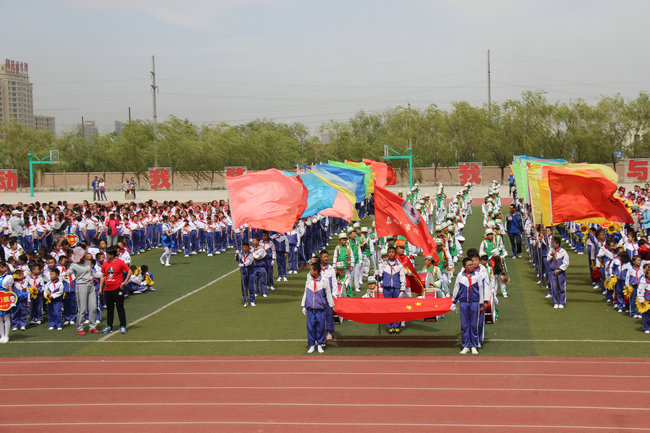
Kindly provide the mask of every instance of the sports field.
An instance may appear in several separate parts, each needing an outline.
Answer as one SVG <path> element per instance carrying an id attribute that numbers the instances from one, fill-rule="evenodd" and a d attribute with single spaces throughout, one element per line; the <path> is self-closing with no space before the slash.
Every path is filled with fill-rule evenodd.
<path id="1" fill-rule="evenodd" d="M 261 355 L 280 356 L 306 354 L 305 320 L 300 307 L 305 271 L 289 277 L 289 283 L 276 283 L 277 290 L 265 298 L 258 298 L 257 307 L 242 308 L 240 292 L 240 278 L 232 252 L 213 257 L 199 255 L 186 259 L 181 256 L 173 256 L 173 267 L 165 268 L 159 265 L 159 249 L 133 258 L 134 265 L 148 264 L 154 275 L 156 292 L 130 296 L 126 302 L 128 334 L 77 336 L 71 326 L 60 332 L 48 331 L 45 325 L 12 332 L 10 343 L 2 346 L 2 356 L 185 356 Z M 509 286 L 509 297 L 499 304 L 499 319 L 495 325 L 486 325 L 486 341 L 479 356 L 646 357 L 650 356 L 650 338 L 642 332 L 640 322 L 616 311 L 589 284 L 586 257 L 571 253 L 571 265 L 568 272 L 568 304 L 565 310 L 554 310 L 545 296 L 545 289 L 537 285 L 534 271 L 526 259 L 507 262 L 512 280 Z M 451 312 L 437 322 L 409 322 L 401 335 L 388 335 L 376 326 L 347 322 L 337 326 L 333 342 L 328 343 L 327 356 L 366 356 L 403 355 L 446 356 L 459 354 L 459 314 Z M 480 208 L 475 208 L 464 232 L 467 239 L 465 248 L 478 247 L 482 234 Z"/>

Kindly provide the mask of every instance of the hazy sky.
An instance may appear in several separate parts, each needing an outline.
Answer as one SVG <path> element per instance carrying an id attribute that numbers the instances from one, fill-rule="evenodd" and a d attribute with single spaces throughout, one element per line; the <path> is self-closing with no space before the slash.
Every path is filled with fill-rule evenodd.
<path id="1" fill-rule="evenodd" d="M 493 102 L 516 98 L 526 89 L 546 89 L 551 101 L 581 98 L 593 103 L 600 95 L 620 93 L 629 99 L 650 88 L 650 0 L 575 1 L 475 0 L 418 1 L 178 0 L 0 0 L 0 57 L 29 62 L 34 91 L 35 113 L 56 115 L 58 132 L 73 128 L 82 116 L 97 122 L 102 133 L 112 131 L 114 120 L 126 120 L 129 105 L 134 118 L 152 118 L 150 79 L 151 55 L 155 55 L 159 90 L 158 117 L 164 121 L 171 113 L 198 123 L 219 122 L 240 123 L 260 117 L 286 122 L 301 121 L 313 129 L 330 119 L 345 120 L 358 110 L 377 111 L 410 102 L 414 107 L 425 107 L 433 103 L 446 110 L 452 101 L 465 100 L 478 106 L 487 102 L 487 49 L 491 49 Z"/>

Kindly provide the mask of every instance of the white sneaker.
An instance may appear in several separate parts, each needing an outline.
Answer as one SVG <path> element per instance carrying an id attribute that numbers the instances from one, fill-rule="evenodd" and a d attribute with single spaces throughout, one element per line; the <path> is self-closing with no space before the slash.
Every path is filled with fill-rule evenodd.
<path id="1" fill-rule="evenodd" d="M 16 331 L 19 329 L 17 327 L 13 327 L 12 326 L 11 331 Z"/>
<path id="2" fill-rule="evenodd" d="M 553 297 L 549 294 L 548 294 L 544 297 L 546 298 L 550 298 Z"/>
<path id="3" fill-rule="evenodd" d="M 282 277 L 278 277 L 279 278 L 275 281 L 279 282 L 282 282 Z"/>
<path id="4" fill-rule="evenodd" d="M 63 328 L 62 327 L 58 327 L 57 330 L 57 331 L 61 331 Z"/>
<path id="5" fill-rule="evenodd" d="M 566 307 L 564 305 L 560 304 L 558 308 L 560 309 L 564 309 Z"/>
<path id="6" fill-rule="evenodd" d="M 50 331 L 55 329 L 53 328 L 55 327 L 49 327 L 48 330 L 50 330 Z"/>
<path id="7" fill-rule="evenodd" d="M 469 353 L 470 349 L 468 347 L 464 347 L 460 352 L 460 354 L 464 355 L 468 353 Z"/>
<path id="8" fill-rule="evenodd" d="M 0 344 L 4 344 L 8 343 L 9 339 L 9 337 L 7 336 L 2 336 L 4 337 L 0 338 Z"/>
<path id="9" fill-rule="evenodd" d="M 207 257 L 213 257 L 213 254 L 207 254 Z"/>
<path id="10" fill-rule="evenodd" d="M 645 332 L 646 334 L 650 334 L 650 330 L 646 330 Z"/>
<path id="11" fill-rule="evenodd" d="M 42 322 L 40 320 L 35 322 L 37 323 L 35 324 L 40 325 Z"/>
<path id="12" fill-rule="evenodd" d="M 287 282 L 288 281 L 287 277 L 283 277 L 282 280 L 283 282 Z"/>
<path id="13" fill-rule="evenodd" d="M 255 307 L 256 306 L 255 302 L 252 302 L 250 303 L 251 307 Z"/>
<path id="14" fill-rule="evenodd" d="M 400 325 L 400 327 L 404 327 L 406 326 L 406 322 L 404 321 L 402 321 Z"/>
<path id="15" fill-rule="evenodd" d="M 315 350 L 315 346 L 310 346 L 308 350 L 307 351 L 308 354 L 310 354 L 314 352 Z"/>
<path id="16" fill-rule="evenodd" d="M 24 326 L 19 329 L 22 331 L 26 330 L 26 326 L 25 328 Z"/>
<path id="17" fill-rule="evenodd" d="M 243 306 L 245 308 L 249 305 L 246 303 L 244 303 Z"/>
<path id="18" fill-rule="evenodd" d="M 266 298 L 267 297 L 269 296 L 266 294 L 261 295 Z"/>
<path id="19" fill-rule="evenodd" d="M 322 346 L 320 345 L 317 346 L 318 353 L 322 353 L 320 354 L 324 353 L 324 350 Z"/>
<path id="20" fill-rule="evenodd" d="M 479 353 L 476 347 L 472 347 L 471 349 L 471 353 L 474 355 L 477 355 Z"/>
<path id="21" fill-rule="evenodd" d="M 85 320 L 84 323 L 85 324 L 89 324 L 89 320 Z"/>
<path id="22" fill-rule="evenodd" d="M 163 260 L 160 260 L 161 265 L 164 265 L 165 264 Z"/>
<path id="23" fill-rule="evenodd" d="M 272 285 L 269 289 L 274 291 L 275 289 L 274 285 L 273 287 Z"/>
<path id="24" fill-rule="evenodd" d="M 360 289 L 356 288 L 355 291 L 356 292 L 360 292 Z"/>
<path id="25" fill-rule="evenodd" d="M 623 313 L 623 311 L 624 310 L 620 309 L 619 308 L 618 313 Z"/>
<path id="26" fill-rule="evenodd" d="M 556 309 L 560 308 L 559 307 L 559 304 L 555 304 L 553 308 Z"/>
<path id="27" fill-rule="evenodd" d="M 169 263 L 165 263 L 165 266 L 168 267 L 173 266 Z"/>
<path id="28" fill-rule="evenodd" d="M 99 324 L 101 321 L 100 320 L 96 320 L 95 323 L 95 324 Z"/>
<path id="29" fill-rule="evenodd" d="M 507 294 L 503 294 L 504 299 L 505 298 L 508 298 L 508 294 L 506 293 Z"/>

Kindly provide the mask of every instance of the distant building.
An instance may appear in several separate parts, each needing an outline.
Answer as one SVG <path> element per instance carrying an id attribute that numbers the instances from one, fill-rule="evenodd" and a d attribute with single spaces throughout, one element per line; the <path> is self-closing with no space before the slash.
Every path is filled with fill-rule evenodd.
<path id="1" fill-rule="evenodd" d="M 30 127 L 35 127 L 35 123 L 33 111 L 33 86 L 29 79 L 27 63 L 6 59 L 4 64 L 0 64 L 0 121 L 7 121 L 16 122 L 22 125 Z"/>
<path id="2" fill-rule="evenodd" d="M 85 138 L 88 140 L 92 138 L 93 136 L 98 135 L 98 129 L 95 124 L 95 121 L 91 120 L 85 120 L 81 126 L 81 128 Z"/>
<path id="3" fill-rule="evenodd" d="M 55 117 L 53 116 L 34 115 L 35 129 L 40 130 L 48 130 L 55 134 Z"/>
<path id="4" fill-rule="evenodd" d="M 115 123 L 115 128 L 114 128 L 116 133 L 119 134 L 120 134 L 122 129 L 125 125 L 125 122 L 117 121 L 117 120 L 113 123 Z"/>

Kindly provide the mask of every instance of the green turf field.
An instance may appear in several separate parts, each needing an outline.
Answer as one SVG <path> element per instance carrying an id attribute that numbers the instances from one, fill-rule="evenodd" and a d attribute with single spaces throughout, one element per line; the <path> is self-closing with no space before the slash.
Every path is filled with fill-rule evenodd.
<path id="1" fill-rule="evenodd" d="M 185 260 L 182 256 L 172 256 L 173 267 L 163 268 L 158 261 L 160 249 L 132 258 L 135 264 L 148 264 L 154 275 L 157 292 L 129 296 L 126 302 L 129 331 L 125 336 L 118 333 L 107 336 L 77 336 L 72 325 L 61 331 L 48 331 L 46 324 L 11 333 L 11 343 L 0 346 L 1 356 L 14 356 L 213 355 L 302 355 L 306 349 L 305 319 L 300 307 L 305 271 L 290 277 L 288 283 L 276 283 L 277 290 L 265 298 L 258 298 L 257 307 L 242 308 L 239 276 L 232 252 L 209 258 L 202 254 Z M 650 355 L 650 338 L 642 332 L 640 321 L 618 313 L 590 286 L 586 258 L 570 253 L 571 265 L 568 272 L 568 298 L 566 310 L 555 310 L 545 295 L 545 289 L 537 285 L 534 270 L 525 259 L 507 261 L 512 280 L 509 286 L 509 298 L 502 301 L 499 307 L 499 319 L 495 325 L 486 325 L 486 341 L 480 355 L 499 356 L 616 356 L 645 357 Z M 400 335 L 378 334 L 378 326 L 346 322 L 336 327 L 335 341 L 328 343 L 327 355 L 457 355 L 459 348 L 459 319 L 457 313 L 451 312 L 437 322 L 411 321 Z M 476 208 L 464 232 L 466 239 L 465 249 L 479 245 L 482 235 L 480 208 Z"/>

